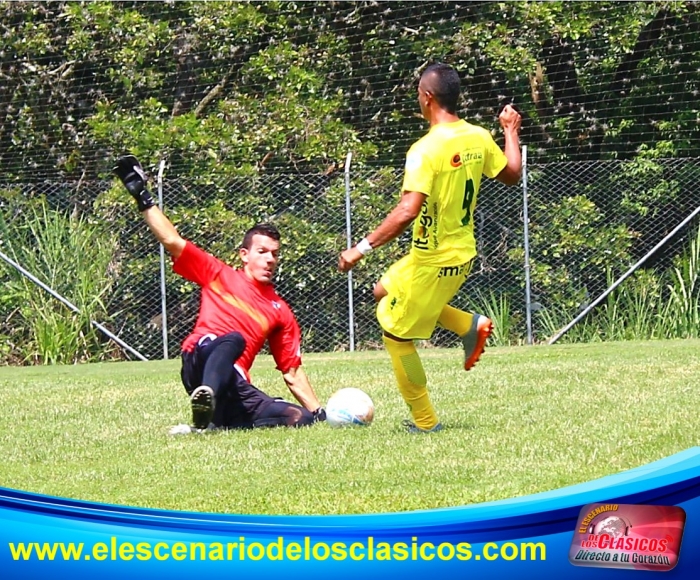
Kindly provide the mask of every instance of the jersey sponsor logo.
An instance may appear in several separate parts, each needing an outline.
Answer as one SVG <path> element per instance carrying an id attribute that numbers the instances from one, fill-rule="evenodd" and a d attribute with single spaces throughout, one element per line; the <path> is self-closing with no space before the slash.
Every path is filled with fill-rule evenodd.
<path id="1" fill-rule="evenodd" d="M 428 215 L 422 215 L 420 219 L 420 223 L 419 236 L 421 238 L 427 238 L 429 234 L 429 229 L 433 224 L 434 221 L 432 217 Z"/>
<path id="2" fill-rule="evenodd" d="M 438 278 L 447 277 L 458 276 L 463 274 L 466 264 L 456 266 L 447 266 L 441 268 L 438 274 Z"/>
<path id="3" fill-rule="evenodd" d="M 483 159 L 483 151 L 477 151 L 473 152 L 462 152 L 462 159 L 464 162 L 475 161 L 479 161 Z"/>
<path id="4" fill-rule="evenodd" d="M 423 202 L 417 229 L 415 230 L 417 235 L 413 240 L 414 246 L 418 249 L 427 249 L 428 246 L 429 230 L 433 224 L 434 218 L 429 215 L 429 206 L 427 200 Z"/>
<path id="5" fill-rule="evenodd" d="M 420 216 L 418 221 L 414 227 L 414 233 L 413 244 L 416 249 L 421 250 L 437 249 L 438 245 L 438 234 L 439 208 L 436 203 L 431 203 L 427 200 L 423 202 Z"/>
<path id="6" fill-rule="evenodd" d="M 278 310 L 281 309 L 281 305 L 279 302 L 275 301 L 271 301 L 271 305 L 274 306 L 272 307 Z"/>
<path id="7" fill-rule="evenodd" d="M 462 276 L 466 277 L 469 275 L 474 259 L 468 262 L 460 265 L 454 266 L 446 266 L 439 269 L 438 278 L 457 276 Z"/>
<path id="8" fill-rule="evenodd" d="M 483 151 L 475 151 L 471 152 L 467 151 L 467 152 L 456 153 L 451 157 L 450 161 L 450 165 L 455 168 L 460 167 L 464 162 L 479 161 L 483 159 Z"/>
<path id="9" fill-rule="evenodd" d="M 422 156 L 418 153 L 409 153 L 406 160 L 405 169 L 409 171 L 414 171 L 420 168 L 422 164 Z"/>

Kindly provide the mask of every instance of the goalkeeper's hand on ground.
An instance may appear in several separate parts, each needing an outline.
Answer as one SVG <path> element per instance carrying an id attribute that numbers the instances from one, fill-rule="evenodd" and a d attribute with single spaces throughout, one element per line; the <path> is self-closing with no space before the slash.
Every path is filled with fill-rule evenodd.
<path id="1" fill-rule="evenodd" d="M 139 211 L 143 211 L 155 205 L 151 195 L 146 186 L 147 179 L 145 173 L 136 157 L 132 155 L 127 155 L 118 159 L 113 171 L 137 202 Z"/>
<path id="2" fill-rule="evenodd" d="M 326 412 L 324 408 L 320 407 L 313 412 L 314 422 L 319 422 L 326 421 Z"/>

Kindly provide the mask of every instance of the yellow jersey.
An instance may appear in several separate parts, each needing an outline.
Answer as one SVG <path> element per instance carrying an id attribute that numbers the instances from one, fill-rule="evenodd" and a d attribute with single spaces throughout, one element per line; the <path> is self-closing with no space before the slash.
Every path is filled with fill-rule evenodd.
<path id="1" fill-rule="evenodd" d="M 490 178 L 495 178 L 507 164 L 507 158 L 486 129 L 459 120 L 455 122 L 434 125 L 425 136 L 413 144 L 407 155 L 402 190 L 422 193 L 427 196 L 420 214 L 413 223 L 411 252 L 421 264 L 437 266 L 452 266 L 466 263 L 476 255 L 473 218 L 482 174 Z"/>

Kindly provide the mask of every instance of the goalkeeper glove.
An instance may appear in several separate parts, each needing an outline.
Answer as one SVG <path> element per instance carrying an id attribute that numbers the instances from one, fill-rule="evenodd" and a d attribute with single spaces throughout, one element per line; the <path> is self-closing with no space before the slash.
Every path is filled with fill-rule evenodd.
<path id="1" fill-rule="evenodd" d="M 324 408 L 320 407 L 314 411 L 313 414 L 314 422 L 319 422 L 326 421 L 326 412 Z"/>
<path id="2" fill-rule="evenodd" d="M 146 187 L 147 178 L 138 160 L 132 155 L 127 155 L 118 159 L 113 171 L 137 202 L 139 211 L 143 211 L 155 205 L 155 203 Z"/>

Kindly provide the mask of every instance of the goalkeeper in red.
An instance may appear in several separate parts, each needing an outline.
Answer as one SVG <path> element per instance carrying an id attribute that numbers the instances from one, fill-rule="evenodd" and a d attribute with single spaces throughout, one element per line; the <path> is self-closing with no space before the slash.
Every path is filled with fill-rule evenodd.
<path id="1" fill-rule="evenodd" d="M 457 116 L 460 86 L 458 74 L 451 66 L 438 63 L 425 68 L 418 85 L 418 100 L 422 115 L 430 125 L 428 133 L 411 147 L 407 155 L 401 200 L 379 226 L 356 245 L 342 253 L 339 260 L 339 270 L 346 272 L 353 268 L 364 255 L 396 238 L 413 222 L 411 249 L 408 255 L 392 265 L 376 285 L 374 291 L 378 321 L 383 330 L 383 340 L 390 357 L 400 392 L 410 409 L 413 420 L 405 422 L 410 433 L 430 433 L 442 428 L 428 395 L 426 375 L 413 341 L 429 339 L 437 324 L 461 336 L 465 352 L 464 367 L 467 371 L 478 361 L 493 325 L 487 317 L 459 310 L 448 305 L 470 273 L 476 254 L 473 220 L 482 174 L 512 186 L 519 181 L 521 174 L 521 156 L 519 142 L 521 118 L 512 106 L 506 106 L 498 118 L 506 136 L 502 152 L 487 130 L 468 123 Z"/>
<path id="2" fill-rule="evenodd" d="M 118 159 L 114 172 L 135 199 L 148 227 L 172 258 L 174 272 L 201 287 L 200 311 L 193 330 L 182 344 L 182 381 L 190 397 L 192 412 L 192 428 L 186 425 L 173 433 L 182 433 L 214 427 L 241 428 L 283 426 L 304 426 L 325 418 L 325 412 L 301 367 L 300 329 L 290 307 L 275 292 L 272 282 L 278 260 L 280 237 L 278 230 L 270 224 L 258 224 L 246 232 L 239 252 L 243 265 L 242 269 L 234 269 L 180 236 L 174 226 L 155 204 L 146 186 L 146 176 L 137 159 L 130 155 Z M 277 366 L 291 392 L 301 406 L 273 398 L 251 384 L 249 370 L 266 340 Z"/>

